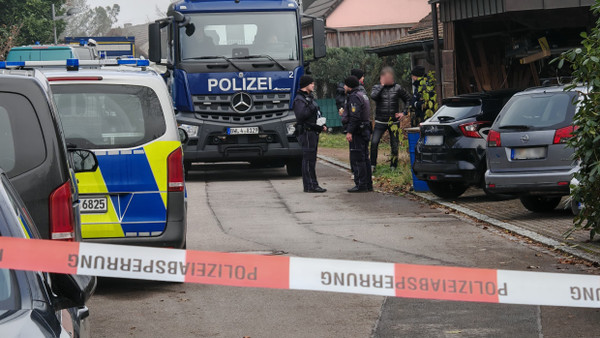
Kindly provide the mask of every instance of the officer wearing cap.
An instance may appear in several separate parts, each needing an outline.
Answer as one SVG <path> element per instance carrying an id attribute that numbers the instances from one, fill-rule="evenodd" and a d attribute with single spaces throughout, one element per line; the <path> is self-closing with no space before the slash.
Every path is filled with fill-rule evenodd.
<path id="1" fill-rule="evenodd" d="M 349 143 L 351 167 L 354 175 L 355 186 L 347 191 L 351 193 L 373 191 L 372 172 L 369 159 L 368 148 L 369 140 L 371 136 L 371 127 L 370 114 L 371 116 L 370 104 L 368 96 L 359 89 L 360 81 L 354 76 L 350 76 L 344 80 L 344 86 L 347 96 L 345 111 L 347 111 L 344 122 L 347 126 L 347 130 L 346 138 Z"/>
<path id="2" fill-rule="evenodd" d="M 300 78 L 299 84 L 300 90 L 298 91 L 294 101 L 293 108 L 297 120 L 296 129 L 296 134 L 303 151 L 302 168 L 302 172 L 304 192 L 311 193 L 325 193 L 327 190 L 319 186 L 317 179 L 315 170 L 317 158 L 317 152 L 319 137 L 319 133 L 328 130 L 320 113 L 319 108 L 312 95 L 315 86 L 313 77 L 305 75 Z"/>

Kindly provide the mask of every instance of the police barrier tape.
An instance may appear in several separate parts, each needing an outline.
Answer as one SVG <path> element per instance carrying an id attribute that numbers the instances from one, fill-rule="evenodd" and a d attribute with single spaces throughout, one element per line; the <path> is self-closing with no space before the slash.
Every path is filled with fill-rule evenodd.
<path id="1" fill-rule="evenodd" d="M 85 243 L 80 243 L 0 237 L 0 268 L 109 277 L 262 288 L 322 291 L 425 299 L 513 304 L 600 308 L 600 276 L 499 270 L 370 262 L 211 252 Z"/>

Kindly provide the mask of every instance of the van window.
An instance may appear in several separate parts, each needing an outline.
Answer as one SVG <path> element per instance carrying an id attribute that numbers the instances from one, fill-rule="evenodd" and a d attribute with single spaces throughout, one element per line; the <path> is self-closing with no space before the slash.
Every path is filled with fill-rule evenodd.
<path id="1" fill-rule="evenodd" d="M 90 149 L 123 148 L 135 147 L 147 143 L 160 137 L 166 132 L 166 125 L 160 102 L 155 92 L 150 88 L 144 86 L 122 85 L 54 85 L 53 92 L 67 142 L 81 148 Z"/>
<path id="2" fill-rule="evenodd" d="M 30 170 L 38 166 L 44 161 L 46 154 L 42 130 L 34 108 L 31 104 L 25 97 L 18 94 L 0 92 L 0 167 L 6 172 L 9 177 L 13 177 Z"/>
<path id="3" fill-rule="evenodd" d="M 74 57 L 69 47 L 62 49 L 42 49 L 20 50 L 14 50 L 10 51 L 7 57 L 7 61 L 56 61 L 65 60 Z"/>
<path id="4" fill-rule="evenodd" d="M 498 119 L 497 126 L 498 128 L 514 126 L 526 126 L 532 129 L 553 129 L 570 124 L 576 107 L 573 103 L 574 93 L 557 92 L 555 93 L 527 94 L 515 96 L 507 103 Z"/>

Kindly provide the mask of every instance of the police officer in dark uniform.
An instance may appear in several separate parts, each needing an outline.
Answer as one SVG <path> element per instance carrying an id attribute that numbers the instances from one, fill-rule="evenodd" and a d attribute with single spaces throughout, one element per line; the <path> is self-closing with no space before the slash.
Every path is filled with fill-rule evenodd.
<path id="1" fill-rule="evenodd" d="M 354 175 L 355 186 L 347 191 L 351 193 L 373 191 L 372 172 L 370 164 L 368 147 L 371 134 L 371 123 L 370 118 L 371 112 L 369 99 L 365 93 L 359 89 L 360 84 L 359 80 L 354 76 L 350 76 L 344 81 L 347 97 L 345 110 L 348 114 L 344 123 L 347 123 L 347 130 L 346 138 L 349 143 L 351 167 Z"/>
<path id="2" fill-rule="evenodd" d="M 319 186 L 316 175 L 315 169 L 317 158 L 317 152 L 319 137 L 319 133 L 328 129 L 320 120 L 321 118 L 319 109 L 312 95 L 315 86 L 313 78 L 307 75 L 305 75 L 300 78 L 299 84 L 300 90 L 298 91 L 294 101 L 293 107 L 297 122 L 296 127 L 296 131 L 298 139 L 303 151 L 302 172 L 304 192 L 313 193 L 325 193 L 327 190 Z"/>

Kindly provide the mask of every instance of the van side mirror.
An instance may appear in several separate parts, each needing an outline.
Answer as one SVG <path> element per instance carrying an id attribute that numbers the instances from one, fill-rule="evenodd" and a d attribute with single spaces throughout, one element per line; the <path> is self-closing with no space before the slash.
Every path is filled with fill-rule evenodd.
<path id="1" fill-rule="evenodd" d="M 149 56 L 149 60 L 158 64 L 162 62 L 161 27 L 160 23 L 152 23 L 148 25 L 149 43 L 149 51 L 148 49 Z"/>
<path id="2" fill-rule="evenodd" d="M 54 294 L 54 300 L 53 305 L 56 310 L 60 310 L 65 309 L 84 306 L 85 304 L 93 294 L 97 285 L 97 279 L 93 276 L 72 275 L 66 274 L 49 274 L 52 293 Z"/>
<path id="3" fill-rule="evenodd" d="M 326 36 L 325 23 L 323 19 L 319 18 L 315 18 L 312 22 L 313 30 L 313 49 L 314 59 L 318 59 L 322 58 L 326 56 Z"/>
<path id="4" fill-rule="evenodd" d="M 96 155 L 92 151 L 81 149 L 69 149 L 69 154 L 71 157 L 75 173 L 88 172 L 93 172 L 97 170 L 98 166 L 98 161 Z"/>

